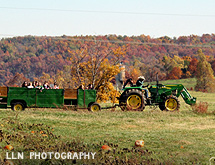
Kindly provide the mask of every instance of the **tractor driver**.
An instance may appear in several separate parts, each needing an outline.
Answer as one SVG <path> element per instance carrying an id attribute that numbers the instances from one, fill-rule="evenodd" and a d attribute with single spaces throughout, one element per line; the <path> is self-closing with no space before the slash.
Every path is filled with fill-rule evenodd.
<path id="1" fill-rule="evenodd" d="M 140 78 L 139 76 L 135 86 L 133 83 L 133 82 L 132 78 L 126 79 L 128 80 L 124 83 L 123 88 L 123 90 L 128 83 L 129 83 L 131 87 L 135 87 L 134 86 L 145 88 L 143 87 L 148 87 L 148 84 L 147 86 L 143 86 L 145 79 L 145 77 L 144 76 L 140 76 Z M 146 98 L 148 98 L 148 90 L 146 89 L 142 89 L 146 92 L 145 93 Z"/>
<path id="2" fill-rule="evenodd" d="M 138 79 L 136 83 L 136 86 L 139 87 L 139 86 L 143 88 L 146 87 L 148 87 L 148 85 L 144 86 L 143 83 L 144 85 L 145 77 L 144 76 L 140 76 L 139 78 L 138 76 Z M 148 90 L 147 89 L 143 89 L 145 92 L 146 100 L 148 97 Z"/>

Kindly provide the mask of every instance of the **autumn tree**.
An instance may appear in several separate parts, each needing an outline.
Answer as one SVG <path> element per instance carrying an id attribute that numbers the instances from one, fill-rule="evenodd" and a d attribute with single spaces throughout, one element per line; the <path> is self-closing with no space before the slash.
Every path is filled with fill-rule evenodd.
<path id="1" fill-rule="evenodd" d="M 200 48 L 198 51 L 199 62 L 197 64 L 197 73 L 196 77 L 197 79 L 197 83 L 195 87 L 196 90 L 208 92 L 214 92 L 215 90 L 215 80 L 213 71 L 211 67 L 210 63 L 207 62 L 206 57 Z"/>
<path id="2" fill-rule="evenodd" d="M 22 83 L 25 81 L 29 82 L 30 80 L 23 75 L 22 73 L 20 74 L 21 73 L 16 73 L 14 77 L 9 80 L 5 83 L 7 87 L 8 86 L 21 87 Z"/>
<path id="3" fill-rule="evenodd" d="M 213 60 L 211 66 L 212 64 L 212 68 L 215 73 L 215 60 Z"/>
<path id="4" fill-rule="evenodd" d="M 114 88 L 112 83 L 109 82 L 120 72 L 119 65 L 112 65 L 108 59 L 105 59 L 102 63 L 99 70 L 99 74 L 96 79 L 95 82 L 95 89 L 97 89 L 97 96 L 99 101 L 104 101 L 109 100 L 111 99 L 114 103 L 116 100 L 116 98 L 118 95 L 117 91 Z"/>
<path id="5" fill-rule="evenodd" d="M 35 77 L 34 80 L 35 81 L 41 82 L 42 84 L 46 81 L 50 84 L 54 84 L 55 78 L 52 78 L 54 77 L 44 72 L 42 72 L 42 76 L 38 77 L 40 78 Z"/>
<path id="6" fill-rule="evenodd" d="M 119 64 L 120 60 L 125 53 L 125 51 L 123 47 L 111 48 L 110 45 L 103 45 L 107 43 L 95 42 L 93 44 L 92 42 L 90 47 L 86 45 L 81 46 L 80 48 L 74 51 L 71 51 L 71 57 L 70 59 L 72 63 L 71 68 L 71 74 L 75 82 L 76 87 L 77 87 L 82 84 L 85 85 L 92 84 L 97 91 L 98 89 L 98 98 L 102 100 L 108 100 L 110 96 L 106 94 L 112 92 L 109 90 L 115 90 L 111 86 L 110 82 L 113 77 L 119 73 Z M 110 57 L 111 55 L 111 59 L 109 59 Z"/>
<path id="7" fill-rule="evenodd" d="M 192 58 L 192 59 L 188 67 L 188 71 L 190 72 L 191 76 L 192 77 L 196 76 L 197 71 L 197 67 L 198 61 L 196 58 Z"/>
<path id="8" fill-rule="evenodd" d="M 134 57 L 132 57 L 132 64 L 131 66 L 126 68 L 126 70 L 128 74 L 127 76 L 129 76 L 126 78 L 132 78 L 133 81 L 136 81 L 138 78 L 140 76 L 145 74 L 146 73 L 142 72 L 142 67 L 143 67 L 145 68 L 143 63 L 142 63 L 137 59 Z"/>
<path id="9" fill-rule="evenodd" d="M 67 66 L 64 66 L 63 70 L 59 71 L 58 72 L 56 76 L 55 75 L 55 80 L 60 88 L 74 88 L 75 86 L 75 84 L 77 80 L 76 78 L 75 80 L 73 76 L 72 78 L 71 71 L 71 66 L 69 65 L 65 65 Z"/>
<path id="10" fill-rule="evenodd" d="M 174 67 L 171 72 L 167 75 L 168 79 L 180 79 L 183 73 L 181 69 L 178 67 Z"/>
<path id="11" fill-rule="evenodd" d="M 167 77 L 165 78 L 170 79 L 177 79 L 181 78 L 182 72 L 182 70 L 180 69 L 184 68 L 184 60 L 178 56 L 177 57 L 176 55 L 172 58 L 168 56 L 164 56 L 162 61 L 164 64 L 164 68 L 166 71 Z"/>
<path id="12" fill-rule="evenodd" d="M 107 59 L 113 64 L 112 60 L 116 58 L 112 50 L 120 48 L 123 50 L 123 46 L 126 46 L 126 54 L 120 59 L 126 67 L 129 74 L 135 78 L 139 75 L 144 75 L 147 80 L 151 80 L 154 74 L 155 73 L 159 72 L 159 76 L 163 79 L 168 79 L 167 75 L 172 71 L 174 67 L 180 67 L 183 72 L 182 78 L 195 77 L 197 62 L 194 58 L 199 46 L 204 46 L 204 53 L 207 59 L 211 64 L 214 71 L 215 71 L 215 62 L 213 61 L 215 56 L 215 47 L 213 46 L 215 41 L 215 34 L 206 34 L 201 36 L 197 36 L 193 35 L 189 36 L 184 36 L 172 39 L 167 36 L 157 38 L 153 38 L 144 35 L 138 36 L 119 36 L 115 35 L 97 36 L 72 36 L 50 37 L 44 36 L 40 37 L 30 36 L 21 37 L 3 38 L 0 41 L 0 85 L 6 85 L 5 83 L 14 77 L 16 73 L 22 74 L 26 77 L 32 80 L 34 77 L 41 78 L 43 72 L 50 75 L 50 77 L 57 80 L 62 87 L 67 87 L 71 88 L 76 86 L 81 83 L 87 83 L 87 81 L 82 74 L 82 66 L 76 67 L 77 70 L 71 71 L 71 66 L 80 64 L 89 60 L 97 56 L 102 58 L 109 52 Z M 96 75 L 99 73 L 95 72 L 92 74 Z M 81 74 L 77 78 L 77 73 Z M 212 45 L 207 47 L 203 45 Z M 71 56 L 73 60 L 70 60 Z"/>

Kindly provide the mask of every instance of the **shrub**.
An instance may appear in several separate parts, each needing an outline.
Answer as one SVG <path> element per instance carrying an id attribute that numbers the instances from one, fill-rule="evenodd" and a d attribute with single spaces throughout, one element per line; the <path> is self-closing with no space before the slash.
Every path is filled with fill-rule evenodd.
<path id="1" fill-rule="evenodd" d="M 202 114 L 207 113 L 208 107 L 208 103 L 206 102 L 198 102 L 200 103 L 196 103 L 196 104 L 192 106 L 192 110 L 196 113 L 201 113 Z"/>

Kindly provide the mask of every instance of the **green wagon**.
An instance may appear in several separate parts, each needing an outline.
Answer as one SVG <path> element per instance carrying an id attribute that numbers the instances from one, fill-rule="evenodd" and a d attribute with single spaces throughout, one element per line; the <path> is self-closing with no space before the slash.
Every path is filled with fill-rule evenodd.
<path id="1" fill-rule="evenodd" d="M 41 90 L 33 88 L 33 89 L 24 88 L 18 87 L 0 87 L 0 108 L 6 108 L 11 107 L 12 110 L 16 111 L 20 110 L 24 110 L 26 108 L 36 107 L 41 108 L 56 108 L 71 107 L 75 107 L 75 109 L 87 109 L 91 111 L 98 111 L 101 109 L 100 105 L 96 103 L 96 91 L 94 90 L 70 89 L 45 89 Z"/>

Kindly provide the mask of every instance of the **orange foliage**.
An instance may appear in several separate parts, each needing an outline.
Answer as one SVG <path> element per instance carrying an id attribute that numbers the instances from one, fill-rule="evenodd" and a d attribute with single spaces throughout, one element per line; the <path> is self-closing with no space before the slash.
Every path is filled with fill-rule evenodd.
<path id="1" fill-rule="evenodd" d="M 182 59 L 184 60 L 191 61 L 193 59 L 189 56 L 183 56 Z"/>
<path id="2" fill-rule="evenodd" d="M 75 83 L 71 74 L 71 67 L 78 61 L 85 62 L 90 60 L 93 55 L 100 57 L 99 63 L 104 60 L 123 62 L 126 67 L 129 74 L 136 80 L 137 75 L 143 75 L 149 79 L 151 75 L 147 73 L 151 69 L 158 70 L 163 77 L 168 74 L 167 78 L 175 78 L 175 76 L 171 73 L 174 67 L 180 67 L 186 75 L 183 77 L 194 77 L 196 74 L 197 59 L 194 58 L 198 48 L 194 45 L 210 44 L 213 43 L 215 38 L 214 34 L 210 35 L 207 34 L 200 36 L 193 35 L 189 36 L 182 36 L 177 39 L 173 39 L 167 36 L 156 38 L 152 38 L 149 36 L 142 35 L 138 36 L 119 36 L 115 35 L 97 36 L 78 36 L 46 37 L 47 36 L 39 37 L 29 36 L 21 37 L 5 38 L 0 41 L 0 85 L 6 85 L 10 84 L 10 86 L 21 85 L 14 81 L 17 77 L 16 73 L 23 74 L 23 83 L 24 78 L 31 80 L 35 77 L 43 79 L 44 77 L 43 73 L 49 75 L 51 81 L 59 80 L 62 87 L 68 86 L 69 87 L 75 86 L 82 82 L 86 83 L 83 78 L 74 77 L 76 78 Z M 204 47 L 203 51 L 206 56 L 207 61 L 212 64 L 212 67 L 215 72 L 214 56 L 215 57 L 215 47 Z M 185 45 L 191 45 L 190 47 L 184 46 Z M 170 43 L 167 45 L 164 43 Z M 176 76 L 178 79 L 180 76 Z"/>
<path id="3" fill-rule="evenodd" d="M 192 58 L 192 59 L 188 67 L 188 71 L 189 71 L 192 76 L 193 74 L 192 78 L 195 74 L 196 76 L 197 66 L 198 60 L 196 58 Z"/>
<path id="4" fill-rule="evenodd" d="M 172 70 L 167 76 L 168 79 L 180 79 L 182 75 L 183 74 L 181 69 L 178 67 L 174 67 Z"/>
<path id="5" fill-rule="evenodd" d="M 7 84 L 7 86 L 20 87 L 21 87 L 22 83 L 25 81 L 27 81 L 28 83 L 29 79 L 25 77 L 21 72 L 21 74 L 17 73 L 16 73 L 14 77 L 7 81 L 5 84 Z"/>

